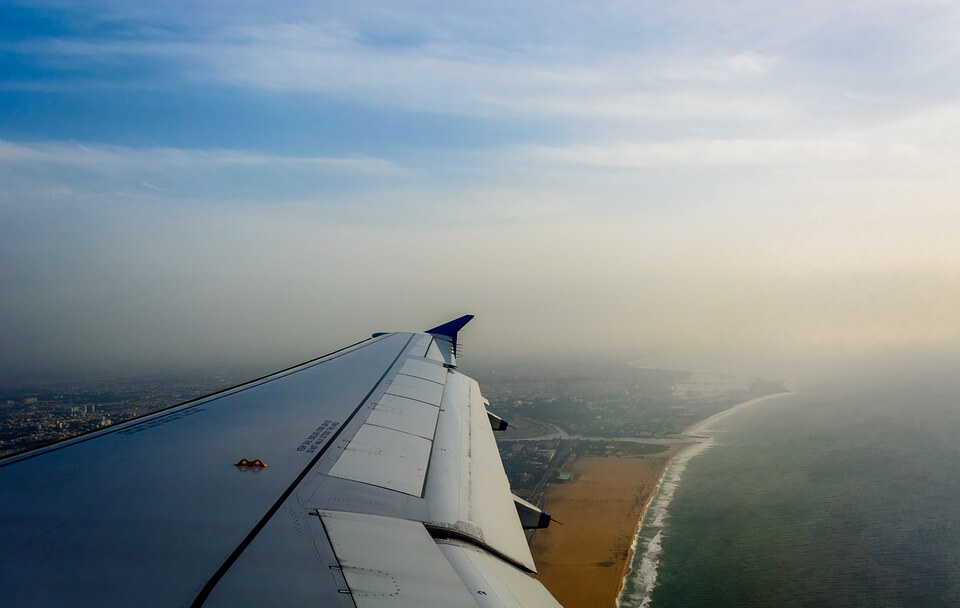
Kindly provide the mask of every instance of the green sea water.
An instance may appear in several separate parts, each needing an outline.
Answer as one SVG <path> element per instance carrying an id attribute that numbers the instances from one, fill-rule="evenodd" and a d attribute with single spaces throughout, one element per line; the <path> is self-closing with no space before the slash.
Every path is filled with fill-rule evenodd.
<path id="1" fill-rule="evenodd" d="M 948 370 L 942 373 L 856 376 L 805 386 L 796 394 L 763 402 L 733 414 L 713 425 L 708 446 L 676 466 L 648 511 L 621 603 L 625 607 L 649 605 L 654 608 L 739 606 L 960 606 L 960 375 Z"/>

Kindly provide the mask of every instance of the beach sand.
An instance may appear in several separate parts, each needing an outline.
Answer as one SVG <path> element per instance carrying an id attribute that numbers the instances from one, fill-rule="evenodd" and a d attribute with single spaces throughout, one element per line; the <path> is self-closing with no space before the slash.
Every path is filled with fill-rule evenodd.
<path id="1" fill-rule="evenodd" d="M 574 477 L 570 482 L 552 484 L 546 492 L 546 510 L 563 525 L 554 524 L 536 532 L 531 547 L 539 572 L 538 578 L 565 608 L 613 607 L 620 588 L 633 540 L 641 515 L 670 459 L 683 446 L 674 446 L 665 452 L 637 457 L 582 457 L 573 464 Z"/>

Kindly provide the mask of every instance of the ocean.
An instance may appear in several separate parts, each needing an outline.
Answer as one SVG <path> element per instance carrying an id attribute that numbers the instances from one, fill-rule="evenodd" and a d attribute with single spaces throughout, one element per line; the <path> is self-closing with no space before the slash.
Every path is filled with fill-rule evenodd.
<path id="1" fill-rule="evenodd" d="M 698 432 L 709 439 L 683 453 L 671 463 L 645 516 L 619 604 L 622 608 L 797 606 L 960 606 L 960 375 L 953 371 L 900 373 L 894 365 L 882 373 L 860 373 L 816 383 L 805 381 L 797 393 L 763 401 L 716 418 Z"/>

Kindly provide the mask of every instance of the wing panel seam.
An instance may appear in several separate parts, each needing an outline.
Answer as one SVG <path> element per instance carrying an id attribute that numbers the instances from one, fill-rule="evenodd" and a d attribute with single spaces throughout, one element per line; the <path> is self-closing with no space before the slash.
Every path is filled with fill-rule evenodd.
<path id="1" fill-rule="evenodd" d="M 397 376 L 405 376 L 409 378 L 413 378 L 415 379 L 427 381 L 441 386 L 445 386 L 445 382 L 438 382 L 431 379 L 416 375 L 408 373 L 398 372 Z"/>
<path id="2" fill-rule="evenodd" d="M 433 438 L 436 432 L 436 423 L 434 426 L 434 431 L 432 436 L 428 437 L 400 429 L 379 424 L 368 422 L 364 422 L 364 425 L 371 426 L 383 429 L 397 432 L 421 439 L 424 439 L 431 442 L 431 447 L 432 449 Z"/>

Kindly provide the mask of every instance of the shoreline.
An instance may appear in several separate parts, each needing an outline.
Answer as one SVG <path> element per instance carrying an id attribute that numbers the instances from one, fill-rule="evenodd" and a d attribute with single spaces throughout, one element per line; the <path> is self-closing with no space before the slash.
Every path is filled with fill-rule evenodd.
<path id="1" fill-rule="evenodd" d="M 572 464 L 573 481 L 549 483 L 544 499 L 544 507 L 561 524 L 537 531 L 530 546 L 541 573 L 536 576 L 566 608 L 593 607 L 610 603 L 618 607 L 647 605 L 646 599 L 656 582 L 660 550 L 660 534 L 667 509 L 688 462 L 714 444 L 713 437 L 701 434 L 710 432 L 717 423 L 735 413 L 765 401 L 794 393 L 786 391 L 747 400 L 688 426 L 660 452 L 641 456 L 616 455 L 579 457 Z M 596 438 L 615 444 L 616 438 Z"/>
<path id="2" fill-rule="evenodd" d="M 660 494 L 661 487 L 674 461 L 674 457 L 679 455 L 686 447 L 697 444 L 684 444 L 669 460 L 663 470 L 649 498 L 645 504 L 636 525 L 629 553 L 625 561 L 622 569 L 621 582 L 615 601 L 616 608 L 621 608 L 621 599 L 633 569 L 632 566 L 642 531 L 644 522 L 650 505 Z"/>
<path id="3" fill-rule="evenodd" d="M 736 404 L 705 419 L 692 424 L 681 431 L 680 435 L 700 439 L 704 438 L 691 434 L 702 432 L 712 423 L 723 419 L 736 412 L 750 407 L 764 401 L 792 394 L 796 391 L 786 390 L 781 392 L 758 397 Z"/>
<path id="4" fill-rule="evenodd" d="M 546 495 L 546 508 L 562 525 L 548 527 L 535 533 L 531 547 L 540 572 L 537 576 L 565 608 L 593 608 L 598 605 L 613 605 L 616 601 L 632 550 L 638 522 L 655 494 L 658 482 L 681 446 L 670 446 L 662 452 L 638 456 L 584 456 L 577 459 L 571 468 L 575 478 L 569 482 L 551 484 Z"/>
<path id="5" fill-rule="evenodd" d="M 681 436 L 699 439 L 694 443 L 682 444 L 666 465 L 652 495 L 645 505 L 637 524 L 634 539 L 631 545 L 631 550 L 626 562 L 620 588 L 616 600 L 616 608 L 622 608 L 626 594 L 630 592 L 631 575 L 634 571 L 634 563 L 650 507 L 655 501 L 663 502 L 660 515 L 651 523 L 662 529 L 664 516 L 687 464 L 694 458 L 714 445 L 713 437 L 693 434 L 709 432 L 714 424 L 738 412 L 763 402 L 795 393 L 795 391 L 786 390 L 782 392 L 754 398 L 734 405 L 686 428 L 681 432 Z M 661 550 L 659 542 L 660 531 L 649 542 L 640 566 L 642 576 L 643 566 L 647 566 L 647 580 L 641 581 L 643 585 L 641 606 L 649 606 L 649 594 L 656 583 L 658 559 Z M 672 477 L 667 487 L 663 485 L 668 476 Z M 684 448 L 696 446 L 688 451 Z"/>

